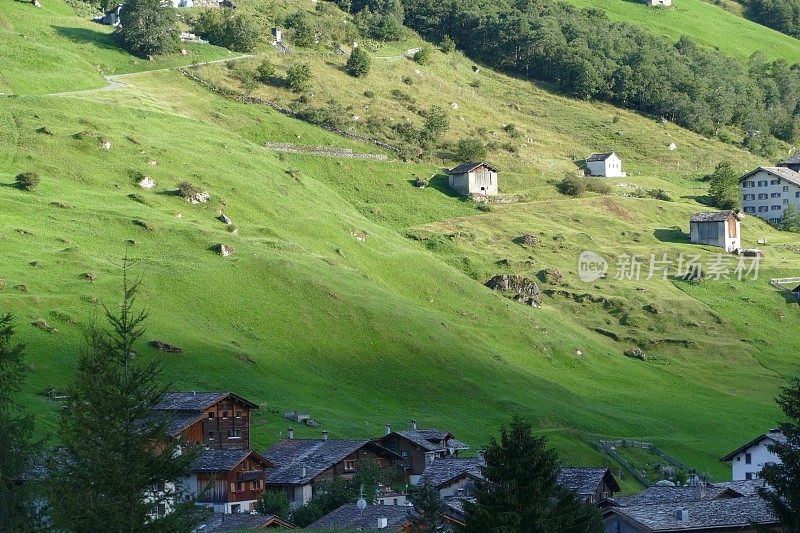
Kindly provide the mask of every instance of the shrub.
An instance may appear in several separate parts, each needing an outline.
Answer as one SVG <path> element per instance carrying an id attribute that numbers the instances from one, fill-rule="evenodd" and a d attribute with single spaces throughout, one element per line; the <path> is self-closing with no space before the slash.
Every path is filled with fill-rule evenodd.
<path id="1" fill-rule="evenodd" d="M 375 97 L 375 93 L 372 91 L 368 90 L 363 93 L 364 97 L 369 98 L 371 98 L 370 99 Z"/>
<path id="2" fill-rule="evenodd" d="M 573 173 L 567 173 L 559 185 L 559 189 L 562 194 L 577 197 L 582 195 L 586 190 L 586 184 L 584 180 Z"/>
<path id="3" fill-rule="evenodd" d="M 250 69 L 243 65 L 240 65 L 231 72 L 233 76 L 241 85 L 246 94 L 250 94 L 258 87 L 259 81 L 257 72 Z"/>
<path id="4" fill-rule="evenodd" d="M 262 497 L 256 503 L 255 507 L 258 512 L 265 515 L 274 515 L 284 520 L 288 520 L 289 516 L 289 501 L 287 496 L 282 492 L 270 491 L 266 491 Z"/>
<path id="5" fill-rule="evenodd" d="M 513 138 L 517 138 L 521 135 L 516 126 L 514 123 L 510 123 L 503 126 L 503 130 L 511 137 Z"/>
<path id="6" fill-rule="evenodd" d="M 610 185 L 605 181 L 599 178 L 584 178 L 587 190 L 593 192 L 600 194 L 610 194 L 612 189 Z"/>
<path id="7" fill-rule="evenodd" d="M 440 43 L 440 48 L 443 53 L 448 54 L 454 51 L 456 47 L 455 41 L 448 35 L 445 35 L 442 39 Z"/>
<path id="8" fill-rule="evenodd" d="M 235 14 L 229 10 L 204 10 L 197 18 L 192 26 L 193 32 L 206 39 L 211 43 L 238 52 L 249 52 L 253 50 L 260 40 L 260 34 L 258 26 L 251 18 L 241 14 Z"/>
<path id="9" fill-rule="evenodd" d="M 422 65 L 428 64 L 432 61 L 433 57 L 433 51 L 432 47 L 428 45 L 424 45 L 415 53 L 413 57 L 414 61 Z"/>
<path id="10" fill-rule="evenodd" d="M 309 15 L 305 12 L 299 10 L 286 19 L 287 27 L 293 29 L 292 40 L 295 45 L 303 47 L 312 47 L 315 43 L 315 30 Z"/>
<path id="11" fill-rule="evenodd" d="M 649 189 L 647 192 L 648 196 L 658 200 L 667 201 L 672 201 L 672 197 L 668 193 L 662 189 Z"/>
<path id="12" fill-rule="evenodd" d="M 286 82 L 288 87 L 294 92 L 299 93 L 307 91 L 310 88 L 312 76 L 310 68 L 307 64 L 300 63 L 290 67 L 287 72 Z"/>
<path id="13" fill-rule="evenodd" d="M 129 0 L 120 14 L 120 24 L 116 31 L 123 48 L 136 55 L 143 56 L 159 54 L 173 50 L 179 45 L 179 33 L 175 13 L 171 6 L 166 5 L 162 0 Z"/>
<path id="14" fill-rule="evenodd" d="M 354 77 L 362 77 L 367 75 L 371 67 L 371 60 L 367 52 L 360 47 L 356 47 L 352 51 L 347 61 L 345 68 L 348 74 Z"/>
<path id="15" fill-rule="evenodd" d="M 404 76 L 402 79 L 402 82 L 406 85 L 413 85 L 413 80 L 412 78 L 408 76 Z"/>
<path id="16" fill-rule="evenodd" d="M 19 188 L 27 191 L 31 191 L 35 189 L 40 182 L 40 176 L 35 172 L 25 172 L 15 176 L 16 183 Z"/>
<path id="17" fill-rule="evenodd" d="M 462 138 L 458 143 L 456 157 L 461 161 L 478 161 L 483 159 L 486 157 L 487 151 L 485 146 L 481 140 L 476 138 Z"/>
<path id="18" fill-rule="evenodd" d="M 275 73 L 275 68 L 273 64 L 268 60 L 263 60 L 256 69 L 256 76 L 259 82 L 266 84 L 272 83 L 274 79 Z"/>
<path id="19" fill-rule="evenodd" d="M 187 181 L 182 181 L 178 186 L 178 195 L 185 199 L 188 199 L 196 195 L 200 194 L 205 191 L 200 187 L 196 186 L 191 183 Z"/>
<path id="20" fill-rule="evenodd" d="M 739 179 L 740 173 L 735 170 L 730 162 L 724 161 L 717 164 L 714 171 L 710 177 L 710 186 L 709 193 L 715 206 L 722 209 L 735 209 L 739 207 Z"/>
<path id="21" fill-rule="evenodd" d="M 397 40 L 403 35 L 403 26 L 404 12 L 402 0 L 367 0 L 365 7 L 359 11 L 354 20 L 357 27 L 363 35 L 382 41 L 390 41 Z"/>
<path id="22" fill-rule="evenodd" d="M 304 505 L 299 507 L 292 512 L 291 519 L 292 523 L 302 528 L 307 526 L 318 520 L 324 516 L 323 512 L 316 503 L 312 501 Z"/>

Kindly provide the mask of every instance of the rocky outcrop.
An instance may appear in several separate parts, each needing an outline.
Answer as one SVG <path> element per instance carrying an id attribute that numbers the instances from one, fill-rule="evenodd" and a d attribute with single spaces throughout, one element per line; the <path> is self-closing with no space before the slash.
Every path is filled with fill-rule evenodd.
<path id="1" fill-rule="evenodd" d="M 167 353 L 172 353 L 179 354 L 183 353 L 183 349 L 177 346 L 170 344 L 166 342 L 157 340 L 150 341 L 150 346 L 159 351 Z"/>
<path id="2" fill-rule="evenodd" d="M 232 247 L 223 243 L 217 243 L 212 249 L 219 255 L 223 257 L 227 257 L 233 254 L 234 251 Z"/>
<path id="3" fill-rule="evenodd" d="M 509 297 L 518 302 L 537 308 L 541 307 L 541 293 L 539 288 L 535 281 L 526 277 L 506 274 L 494 276 L 484 284 L 492 290 L 500 291 L 507 294 L 511 293 Z"/>
<path id="4" fill-rule="evenodd" d="M 152 178 L 148 176 L 144 176 L 141 180 L 138 181 L 138 186 L 142 188 L 147 190 L 152 189 L 156 186 L 156 182 Z"/>
<path id="5" fill-rule="evenodd" d="M 193 204 L 205 203 L 210 200 L 210 194 L 206 191 L 202 191 L 191 195 L 185 199 L 189 202 Z"/>

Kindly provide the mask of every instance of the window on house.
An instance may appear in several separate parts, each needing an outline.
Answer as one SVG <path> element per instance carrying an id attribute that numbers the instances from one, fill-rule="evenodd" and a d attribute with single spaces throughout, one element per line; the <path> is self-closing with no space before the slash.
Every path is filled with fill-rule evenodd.
<path id="1" fill-rule="evenodd" d="M 766 212 L 768 211 L 768 207 L 766 206 L 759 206 L 758 208 L 758 212 Z"/>
<path id="2" fill-rule="evenodd" d="M 210 440 L 214 440 L 214 435 L 216 434 L 212 431 L 211 430 L 208 434 L 208 439 Z"/>
<path id="3" fill-rule="evenodd" d="M 787 186 L 783 186 L 783 192 L 787 192 L 789 191 L 789 187 Z"/>
<path id="4" fill-rule="evenodd" d="M 800 198 L 800 191 L 796 192 L 795 193 L 795 198 Z"/>
<path id="5" fill-rule="evenodd" d="M 779 198 L 781 197 L 781 193 L 771 193 L 771 197 L 774 198 Z"/>
<path id="6" fill-rule="evenodd" d="M 749 213 L 755 213 L 755 207 L 750 206 L 746 206 L 748 207 L 745 207 L 745 211 Z"/>
<path id="7" fill-rule="evenodd" d="M 765 180 L 759 180 L 758 182 L 758 186 L 760 187 L 767 186 L 767 181 Z"/>
<path id="8" fill-rule="evenodd" d="M 759 199 L 767 199 L 768 197 L 769 196 L 765 193 L 759 193 L 758 196 Z"/>
<path id="9" fill-rule="evenodd" d="M 243 436 L 241 430 L 235 430 L 233 429 L 228 431 L 228 437 L 232 439 L 239 439 Z"/>
<path id="10" fill-rule="evenodd" d="M 410 455 L 408 451 L 401 451 L 401 457 L 404 459 L 409 459 L 410 457 Z"/>
<path id="11" fill-rule="evenodd" d="M 214 414 L 213 412 L 209 412 L 208 415 L 208 419 L 212 419 L 214 418 Z"/>
<path id="12" fill-rule="evenodd" d="M 780 184 L 780 180 L 775 179 L 770 181 L 770 185 L 778 185 Z"/>
<path id="13" fill-rule="evenodd" d="M 232 482 L 230 484 L 230 492 L 232 493 L 236 492 L 236 484 Z"/>
<path id="14" fill-rule="evenodd" d="M 789 200 L 787 199 L 783 199 L 783 204 L 785 205 L 789 203 Z"/>
<path id="15" fill-rule="evenodd" d="M 752 458 L 751 453 L 746 453 L 745 456 L 745 463 L 748 464 L 752 464 Z"/>
<path id="16" fill-rule="evenodd" d="M 748 480 L 752 480 L 753 478 L 752 473 L 748 472 L 745 475 L 745 479 Z"/>
<path id="17" fill-rule="evenodd" d="M 222 414 L 223 419 L 226 419 L 228 416 L 228 411 L 223 411 Z"/>
<path id="18" fill-rule="evenodd" d="M 242 411 L 240 410 L 236 410 L 235 413 L 236 418 L 241 418 L 242 416 Z"/>
<path id="19" fill-rule="evenodd" d="M 166 504 L 164 503 L 159 503 L 158 505 L 157 512 L 158 516 L 165 516 L 166 514 Z"/>
<path id="20" fill-rule="evenodd" d="M 346 460 L 344 466 L 345 471 L 354 471 L 356 467 L 356 461 L 354 460 Z"/>

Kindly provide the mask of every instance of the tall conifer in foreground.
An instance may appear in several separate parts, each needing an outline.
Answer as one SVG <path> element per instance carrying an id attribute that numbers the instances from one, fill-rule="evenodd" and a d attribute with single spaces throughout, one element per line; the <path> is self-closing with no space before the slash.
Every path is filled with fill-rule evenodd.
<path id="1" fill-rule="evenodd" d="M 595 507 L 586 507 L 576 494 L 556 483 L 560 467 L 556 451 L 547 447 L 547 438 L 533 434 L 532 425 L 528 420 L 515 415 L 509 427 L 502 427 L 499 441 L 493 437 L 484 452 L 486 466 L 483 471 L 485 481 L 478 483 L 475 503 L 465 502 L 466 526 L 461 530 L 470 533 L 500 532 L 507 533 L 542 533 L 555 531 L 576 533 L 599 532 L 603 530 L 600 515 Z"/>
<path id="2" fill-rule="evenodd" d="M 29 483 L 20 485 L 18 481 L 23 477 L 30 467 L 38 449 L 33 441 L 34 421 L 32 416 L 24 413 L 15 398 L 20 392 L 25 376 L 30 370 L 24 361 L 24 346 L 13 342 L 14 331 L 13 320 L 10 313 L 0 317 L 0 531 L 24 532 L 37 530 L 38 518 L 34 503 L 34 496 Z"/>
<path id="3" fill-rule="evenodd" d="M 66 531 L 82 532 L 97 531 L 121 532 L 166 531 L 190 531 L 202 518 L 206 511 L 184 500 L 181 480 L 187 476 L 199 450 L 185 446 L 168 437 L 168 421 L 163 417 L 153 415 L 153 407 L 163 398 L 165 388 L 160 379 L 161 365 L 156 361 L 140 361 L 133 348 L 143 334 L 147 313 L 133 309 L 140 282 L 128 283 L 127 260 L 123 274 L 123 300 L 118 310 L 106 309 L 107 328 L 89 328 L 87 346 L 80 359 L 74 382 L 70 388 L 60 424 L 60 438 L 63 448 L 58 461 L 51 465 L 53 476 L 50 498 L 55 526 Z"/>
<path id="4" fill-rule="evenodd" d="M 779 426 L 786 440 L 769 445 L 769 449 L 781 459 L 781 464 L 767 465 L 763 467 L 760 477 L 765 480 L 769 487 L 760 489 L 759 493 L 768 503 L 787 533 L 800 533 L 800 379 L 794 379 L 788 386 L 782 387 L 777 402 L 789 420 Z"/>

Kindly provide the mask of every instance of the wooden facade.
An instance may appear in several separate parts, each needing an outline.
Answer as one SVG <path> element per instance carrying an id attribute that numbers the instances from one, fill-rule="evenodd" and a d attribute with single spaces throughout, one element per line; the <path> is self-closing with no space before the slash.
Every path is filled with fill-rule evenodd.
<path id="1" fill-rule="evenodd" d="M 181 432 L 181 436 L 190 444 L 202 444 L 211 448 L 241 449 L 250 447 L 250 413 L 252 408 L 250 403 L 231 395 L 203 410 L 202 418 Z"/>
<path id="2" fill-rule="evenodd" d="M 420 475 L 424 472 L 427 462 L 426 453 L 433 453 L 436 457 L 440 457 L 444 456 L 445 451 L 431 452 L 425 448 L 397 433 L 391 433 L 377 441 L 384 447 L 398 454 L 402 457 L 400 463 L 404 469 L 407 476 L 412 475 Z"/>
<path id="3" fill-rule="evenodd" d="M 242 513 L 253 510 L 253 502 L 261 498 L 265 490 L 265 469 L 269 463 L 259 456 L 251 452 L 247 457 L 231 470 L 224 472 L 196 472 L 197 503 L 232 504 L 243 502 L 251 502 L 246 508 L 239 509 Z"/>

